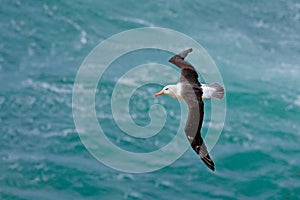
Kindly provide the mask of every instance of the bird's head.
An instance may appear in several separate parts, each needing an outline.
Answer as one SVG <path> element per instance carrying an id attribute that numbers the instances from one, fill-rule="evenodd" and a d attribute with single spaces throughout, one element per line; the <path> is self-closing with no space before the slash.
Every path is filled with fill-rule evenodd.
<path id="1" fill-rule="evenodd" d="M 171 96 L 175 98 L 176 98 L 177 94 L 176 96 L 177 89 L 176 85 L 168 85 L 166 86 L 159 92 L 155 94 L 155 97 L 157 97 L 164 94 Z"/>

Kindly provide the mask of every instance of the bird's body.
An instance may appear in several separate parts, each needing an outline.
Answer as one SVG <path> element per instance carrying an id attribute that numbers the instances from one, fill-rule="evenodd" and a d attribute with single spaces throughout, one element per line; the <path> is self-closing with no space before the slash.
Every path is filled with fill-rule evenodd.
<path id="1" fill-rule="evenodd" d="M 201 84 L 198 80 L 198 75 L 195 69 L 191 64 L 187 63 L 184 59 L 193 49 L 188 49 L 172 57 L 169 61 L 181 69 L 181 75 L 180 80 L 177 84 L 165 86 L 160 92 L 154 95 L 157 96 L 164 94 L 171 96 L 178 99 L 183 99 L 187 103 L 189 110 L 188 119 L 185 128 L 185 132 L 190 143 L 193 149 L 200 157 L 207 166 L 212 170 L 214 170 L 215 166 L 209 155 L 206 147 L 201 136 L 201 131 L 204 114 L 204 106 L 203 99 L 213 98 L 222 99 L 224 95 L 224 88 L 217 83 L 209 84 Z"/>
<path id="2" fill-rule="evenodd" d="M 224 91 L 221 90 L 223 89 L 218 89 L 223 87 L 218 84 L 219 83 L 215 83 L 211 84 L 201 84 L 200 88 L 201 88 L 203 93 L 202 98 L 203 100 L 213 98 L 222 99 L 223 95 L 224 95 Z M 174 98 L 181 99 L 183 99 L 181 92 L 182 92 L 182 84 L 180 81 L 179 83 L 171 85 L 167 85 L 164 89 L 169 88 L 167 89 L 171 91 L 169 92 L 164 92 L 164 94 L 166 94 Z M 218 95 L 219 93 L 219 97 Z"/>

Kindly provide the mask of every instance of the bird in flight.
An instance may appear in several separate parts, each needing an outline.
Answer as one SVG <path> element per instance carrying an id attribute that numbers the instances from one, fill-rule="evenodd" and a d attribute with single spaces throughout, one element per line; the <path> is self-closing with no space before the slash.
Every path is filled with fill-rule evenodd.
<path id="1" fill-rule="evenodd" d="M 188 118 L 184 130 L 193 150 L 197 153 L 203 162 L 213 171 L 215 170 L 215 165 L 210 157 L 205 144 L 201 136 L 201 131 L 204 115 L 204 104 L 203 100 L 211 98 L 222 99 L 224 95 L 224 88 L 217 83 L 207 84 L 201 84 L 198 80 L 198 75 L 194 67 L 189 63 L 184 60 L 187 55 L 192 51 L 192 49 L 188 49 L 172 57 L 169 62 L 175 65 L 180 68 L 181 72 L 180 80 L 177 84 L 165 86 L 161 91 L 155 94 L 155 97 L 165 94 L 178 99 L 183 99 L 187 104 L 189 109 Z"/>

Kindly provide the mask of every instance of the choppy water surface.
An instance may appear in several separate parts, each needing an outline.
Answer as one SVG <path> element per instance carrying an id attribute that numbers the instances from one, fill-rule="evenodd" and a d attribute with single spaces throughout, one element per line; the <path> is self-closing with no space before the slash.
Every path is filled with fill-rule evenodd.
<path id="1" fill-rule="evenodd" d="M 112 1 L 28 1 L 6 0 L 1 3 L 0 14 L 0 199 L 255 199 L 296 199 L 300 197 L 300 127 L 299 123 L 300 115 L 300 56 L 300 5 L 298 1 L 213 1 L 207 2 L 183 1 Z M 170 166 L 155 172 L 143 174 L 133 174 L 116 171 L 101 164 L 90 155 L 82 144 L 76 131 L 72 115 L 72 89 L 76 74 L 82 61 L 97 44 L 113 34 L 130 29 L 147 26 L 156 26 L 174 29 L 190 36 L 204 46 L 218 66 L 223 78 L 227 93 L 227 113 L 225 125 L 221 137 L 211 153 L 216 165 L 216 172 L 211 173 L 190 150 Z M 110 108 L 110 95 L 117 79 L 132 65 L 153 62 L 167 64 L 168 54 L 151 52 L 136 52 L 139 56 L 124 58 L 124 64 L 116 62 L 112 67 L 118 69 L 107 72 L 108 76 L 98 90 L 96 98 L 97 118 L 107 131 L 112 142 L 127 150 L 138 152 L 149 152 L 168 143 L 177 129 L 178 113 L 177 101 L 164 96 L 158 100 L 153 99 L 153 93 L 161 88 L 157 85 L 148 85 L 137 90 L 132 99 L 130 105 L 132 117 L 139 125 L 149 124 L 148 109 L 154 101 L 167 106 L 169 120 L 159 137 L 146 140 L 136 139 L 121 132 L 112 119 Z M 122 83 L 126 87 L 133 83 L 131 79 Z M 206 116 L 204 130 L 208 125 L 210 116 Z"/>

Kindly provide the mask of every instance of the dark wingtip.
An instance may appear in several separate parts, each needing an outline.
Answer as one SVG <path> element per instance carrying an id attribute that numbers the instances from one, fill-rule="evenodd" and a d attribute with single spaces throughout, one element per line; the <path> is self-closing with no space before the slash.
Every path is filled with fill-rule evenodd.
<path id="1" fill-rule="evenodd" d="M 193 51 L 191 47 L 190 49 L 185 50 L 181 52 L 174 56 L 170 59 L 169 60 L 170 64 L 171 62 L 172 64 L 175 59 L 179 59 L 184 60 L 187 55 L 191 52 Z"/>
<path id="2" fill-rule="evenodd" d="M 178 55 L 184 59 L 187 55 L 193 51 L 192 48 L 190 48 L 188 49 L 183 51 L 178 54 Z"/>
<path id="3" fill-rule="evenodd" d="M 215 170 L 215 164 L 214 163 L 209 156 L 208 154 L 206 157 L 201 158 L 204 163 L 205 163 L 207 167 L 213 171 Z"/>
<path id="4" fill-rule="evenodd" d="M 211 169 L 213 171 L 215 171 L 215 167 L 213 166 L 208 168 Z"/>
<path id="5" fill-rule="evenodd" d="M 215 171 L 215 168 L 214 163 L 206 163 L 204 160 L 204 162 L 208 168 L 212 170 L 213 171 Z"/>

